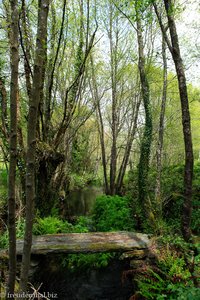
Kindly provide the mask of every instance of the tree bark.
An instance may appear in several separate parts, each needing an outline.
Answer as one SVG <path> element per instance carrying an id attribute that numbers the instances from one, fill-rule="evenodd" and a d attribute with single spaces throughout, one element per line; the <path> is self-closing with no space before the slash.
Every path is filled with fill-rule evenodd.
<path id="1" fill-rule="evenodd" d="M 166 34 L 164 31 L 161 18 L 160 19 L 157 11 L 156 15 L 157 14 L 161 29 L 173 58 L 176 70 L 178 80 L 180 99 L 181 103 L 182 117 L 182 123 L 184 139 L 185 151 L 185 159 L 184 182 L 184 201 L 182 215 L 182 234 L 186 241 L 189 241 L 191 237 L 191 228 L 190 228 L 192 208 L 192 189 L 193 167 L 193 150 L 191 128 L 189 105 L 187 87 L 185 73 L 179 45 L 179 41 L 177 33 L 176 26 L 173 13 L 173 4 L 171 0 L 164 0 L 165 9 L 167 16 L 169 30 L 170 32 L 171 44 L 170 44 Z M 156 10 L 156 5 L 154 4 L 155 12 Z"/>
<path id="2" fill-rule="evenodd" d="M 159 128 L 158 141 L 156 154 L 157 164 L 157 175 L 156 179 L 155 196 L 155 200 L 157 215 L 158 218 L 161 218 L 162 214 L 162 210 L 161 189 L 161 182 L 162 162 L 163 143 L 164 133 L 164 123 L 165 113 L 167 94 L 167 66 L 166 47 L 166 43 L 163 36 L 162 41 L 162 49 L 163 69 L 163 88 L 161 106 L 160 117 L 159 124 Z"/>
<path id="3" fill-rule="evenodd" d="M 101 154 L 103 170 L 104 178 L 104 185 L 105 193 L 108 194 L 109 194 L 109 188 L 107 172 L 107 166 L 106 153 L 105 140 L 104 127 L 102 113 L 101 111 L 100 98 L 97 86 L 97 82 L 96 82 L 94 66 L 92 57 L 91 55 L 90 62 L 91 60 L 92 76 L 92 87 L 91 89 L 94 95 L 96 110 L 97 110 L 98 128 L 99 135 L 101 148 Z"/>
<path id="4" fill-rule="evenodd" d="M 33 81 L 33 85 L 29 105 L 28 127 L 27 132 L 27 148 L 26 179 L 26 221 L 23 253 L 21 270 L 20 283 L 20 290 L 25 292 L 27 290 L 28 274 L 29 269 L 30 265 L 30 260 L 32 240 L 32 230 L 34 214 L 35 192 L 35 168 L 36 146 L 36 133 L 38 110 L 41 94 L 41 88 L 43 85 L 43 80 L 44 64 L 46 59 L 47 43 L 47 22 L 49 7 L 49 0 L 38 0 L 38 23 L 37 32 L 36 49 L 34 66 Z"/>
<path id="5" fill-rule="evenodd" d="M 111 153 L 110 162 L 110 192 L 109 190 L 110 195 L 114 195 L 116 190 L 115 184 L 117 168 L 117 124 L 118 120 L 117 113 L 117 87 L 116 82 L 117 66 L 116 55 L 118 39 L 117 32 L 116 33 L 116 43 L 114 46 L 113 35 L 113 28 L 112 24 L 113 20 L 113 11 L 112 2 L 110 2 L 110 23 L 109 34 L 110 44 L 111 66 L 111 74 L 112 96 L 112 121 L 111 121 L 112 139 Z"/>
<path id="6" fill-rule="evenodd" d="M 53 150 L 44 150 L 43 148 L 43 151 L 37 151 L 38 163 L 38 169 L 36 173 L 37 178 L 36 183 L 36 198 L 35 205 L 39 213 L 39 215 L 43 217 L 51 215 L 51 211 L 54 206 L 56 198 L 58 198 L 58 190 L 54 192 L 52 189 L 52 180 L 56 170 L 59 164 L 64 161 L 64 155 L 60 153 Z"/>
<path id="7" fill-rule="evenodd" d="M 147 186 L 148 188 L 148 179 L 149 163 L 151 147 L 152 137 L 152 119 L 150 101 L 149 89 L 149 85 L 147 76 L 146 71 L 144 49 L 144 45 L 142 33 L 141 18 L 140 7 L 139 9 L 136 4 L 136 13 L 137 33 L 138 45 L 139 61 L 138 65 L 139 67 L 141 87 L 143 101 L 145 112 L 145 126 L 143 135 L 141 143 L 140 154 L 140 158 L 138 168 L 138 185 L 139 193 L 138 198 L 140 203 L 143 205 L 144 213 L 147 217 L 149 221 L 151 217 L 152 218 L 149 204 L 148 193 Z"/>
<path id="8" fill-rule="evenodd" d="M 20 32 L 21 46 L 23 51 L 24 57 L 24 69 L 25 73 L 26 85 L 27 94 L 30 100 L 31 95 L 32 85 L 32 84 L 31 80 L 33 75 L 32 72 L 30 64 L 31 58 L 31 47 L 30 43 L 29 34 L 27 26 L 27 20 L 26 5 L 25 0 L 22 0 L 21 13 L 22 24 L 20 27 Z"/>
<path id="9" fill-rule="evenodd" d="M 16 176 L 17 154 L 17 124 L 18 90 L 18 68 L 19 64 L 18 37 L 18 21 L 19 17 L 18 4 L 17 0 L 10 1 L 11 7 L 11 25 L 9 37 L 10 37 L 11 59 L 11 73 L 10 96 L 10 136 L 9 147 L 10 159 L 9 166 L 8 189 L 8 219 L 9 241 L 9 270 L 8 285 L 7 290 L 6 299 L 8 299 L 8 293 L 14 293 L 15 286 L 16 270 L 16 238 L 15 217 L 16 195 Z"/>

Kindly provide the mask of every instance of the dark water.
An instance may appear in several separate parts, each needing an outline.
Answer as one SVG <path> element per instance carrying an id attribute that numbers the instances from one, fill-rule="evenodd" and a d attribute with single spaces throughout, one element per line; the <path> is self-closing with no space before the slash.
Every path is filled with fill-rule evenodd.
<path id="1" fill-rule="evenodd" d="M 70 300 L 128 300 L 134 293 L 134 288 L 131 279 L 122 280 L 124 272 L 130 268 L 128 262 L 118 260 L 114 260 L 105 268 L 81 271 L 74 274 L 65 269 L 60 265 L 60 261 L 53 257 L 48 257 L 42 258 L 41 265 L 34 281 L 43 284 L 40 290 L 41 293 L 52 295 L 49 299 Z"/>
<path id="2" fill-rule="evenodd" d="M 83 215 L 84 216 L 88 214 L 92 208 L 94 204 L 96 197 L 103 194 L 103 189 L 104 188 L 91 186 L 80 190 L 71 191 L 67 197 L 66 203 L 68 214 L 71 216 L 79 216 Z"/>

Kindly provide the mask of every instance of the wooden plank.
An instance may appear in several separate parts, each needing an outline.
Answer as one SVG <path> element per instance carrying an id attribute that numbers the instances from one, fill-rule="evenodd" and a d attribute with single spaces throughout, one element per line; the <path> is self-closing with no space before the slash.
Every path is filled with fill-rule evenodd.
<path id="1" fill-rule="evenodd" d="M 150 239 L 148 235 L 139 233 L 129 232 L 96 232 L 94 233 L 76 233 L 64 234 L 46 235 L 34 237 L 33 240 L 31 253 L 36 255 L 52 253 L 88 253 L 118 251 L 128 251 L 134 249 L 147 249 L 150 245 Z M 23 240 L 17 240 L 17 255 L 22 255 L 23 244 Z"/>

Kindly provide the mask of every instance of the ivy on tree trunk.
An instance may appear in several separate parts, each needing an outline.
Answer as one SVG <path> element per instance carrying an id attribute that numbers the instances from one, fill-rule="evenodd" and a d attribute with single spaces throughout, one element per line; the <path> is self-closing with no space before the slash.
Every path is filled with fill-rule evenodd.
<path id="1" fill-rule="evenodd" d="M 138 198 L 140 203 L 143 205 L 144 213 L 147 217 L 149 219 L 152 217 L 151 214 L 148 196 L 148 190 L 147 192 L 148 182 L 149 162 L 150 156 L 152 137 L 152 119 L 150 102 L 149 87 L 148 78 L 147 78 L 145 61 L 144 48 L 144 43 L 142 34 L 141 15 L 140 8 L 136 5 L 136 14 L 137 32 L 138 46 L 139 60 L 138 64 L 140 75 L 141 88 L 144 108 L 145 110 L 145 125 L 140 150 L 140 158 L 138 168 L 138 187 L 139 193 Z"/>

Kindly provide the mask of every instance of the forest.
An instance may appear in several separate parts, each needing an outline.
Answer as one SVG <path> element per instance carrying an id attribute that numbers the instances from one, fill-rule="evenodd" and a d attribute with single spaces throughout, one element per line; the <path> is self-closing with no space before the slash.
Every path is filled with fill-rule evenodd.
<path id="1" fill-rule="evenodd" d="M 108 300 L 161 299 L 200 300 L 200 77 L 199 68 L 200 46 L 200 5 L 194 0 L 101 0 L 1 0 L 0 5 L 0 247 L 0 299 L 59 299 Z M 32 252 L 35 238 L 63 236 L 94 236 L 100 233 L 109 236 L 114 233 L 121 234 L 137 233 L 152 240 L 146 256 L 143 248 L 135 252 L 107 251 L 106 247 L 100 252 L 91 251 L 45 256 L 46 274 L 40 278 L 40 270 L 32 274 L 34 259 Z M 114 286 L 111 278 L 108 284 L 120 295 L 99 289 L 95 292 L 94 282 L 85 294 L 75 288 L 75 282 L 81 286 L 84 276 L 91 277 L 93 271 L 101 277 L 118 264 L 122 267 L 110 277 L 118 276 L 121 283 Z M 46 278 L 55 278 L 55 285 L 42 285 Z M 121 257 L 131 260 L 129 267 L 122 266 Z M 56 287 L 64 276 L 70 284 Z M 23 247 L 20 262 L 18 245 L 22 242 Z M 120 287 L 124 281 L 129 282 L 129 287 Z M 71 294 L 72 285 L 75 291 Z"/>

